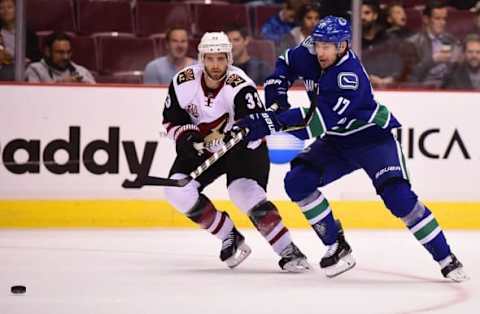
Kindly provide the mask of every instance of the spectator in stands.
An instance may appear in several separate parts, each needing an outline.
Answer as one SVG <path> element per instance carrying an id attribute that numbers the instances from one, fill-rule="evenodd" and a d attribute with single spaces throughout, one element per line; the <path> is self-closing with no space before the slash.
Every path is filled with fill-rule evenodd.
<path id="1" fill-rule="evenodd" d="M 385 29 L 380 21 L 380 6 L 378 1 L 374 0 L 364 0 L 361 9 L 362 36 L 362 49 L 371 49 L 375 46 L 383 43 L 389 38 L 386 33 Z"/>
<path id="2" fill-rule="evenodd" d="M 343 17 L 350 20 L 350 14 L 352 6 L 352 0 L 316 0 L 315 2 L 319 3 L 320 7 L 321 18 L 330 15 Z"/>
<path id="3" fill-rule="evenodd" d="M 168 84 L 176 73 L 180 71 L 183 68 L 195 63 L 197 61 L 187 56 L 188 48 L 188 31 L 182 27 L 173 27 L 168 30 L 166 34 L 166 41 L 167 55 L 156 59 L 147 64 L 144 73 L 144 83 Z"/>
<path id="4" fill-rule="evenodd" d="M 265 79 L 272 71 L 271 67 L 269 66 L 263 61 L 259 59 L 251 57 L 248 52 L 247 48 L 251 38 L 250 38 L 246 29 L 237 26 L 233 26 L 227 29 L 227 36 L 232 44 L 233 64 L 234 65 L 242 69 L 257 85 L 263 85 Z"/>
<path id="5" fill-rule="evenodd" d="M 282 9 L 275 15 L 269 18 L 261 28 L 261 34 L 263 38 L 274 41 L 276 45 L 278 44 L 283 36 L 291 31 L 295 27 L 295 23 L 296 9 L 298 5 L 298 1 L 294 0 L 286 0 L 283 4 Z"/>
<path id="6" fill-rule="evenodd" d="M 361 7 L 362 37 L 362 61 L 369 74 L 370 81 L 374 87 L 385 88 L 396 84 L 404 71 L 405 64 L 399 50 L 397 41 L 390 38 L 387 34 L 383 25 L 379 22 L 380 14 L 380 6 L 378 1 L 370 0 L 365 0 Z"/>
<path id="7" fill-rule="evenodd" d="M 464 53 L 465 57 L 463 63 L 457 65 L 449 76 L 445 79 L 444 87 L 455 89 L 480 89 L 480 35 L 476 34 L 468 34 L 464 41 Z"/>
<path id="8" fill-rule="evenodd" d="M 447 7 L 444 1 L 433 0 L 428 2 L 423 12 L 423 21 L 425 26 L 425 30 L 414 35 L 408 39 L 416 47 L 416 51 L 419 61 L 413 69 L 410 81 L 427 87 L 440 87 L 456 62 L 458 62 L 461 56 L 461 47 L 456 39 L 445 31 L 447 21 L 448 13 Z"/>
<path id="9" fill-rule="evenodd" d="M 388 27 L 386 31 L 389 36 L 393 36 L 397 38 L 404 39 L 413 35 L 413 32 L 406 27 L 407 21 L 407 16 L 404 8 L 401 2 L 393 2 L 387 6 L 386 10 L 386 20 Z"/>
<path id="10" fill-rule="evenodd" d="M 0 81 L 9 81 L 14 80 L 15 74 L 14 68 L 15 50 L 15 33 L 16 9 L 14 0 L 0 0 Z M 27 29 L 26 34 L 26 51 L 27 63 L 34 61 L 38 61 L 40 58 L 40 53 L 38 47 L 38 40 L 35 34 Z"/>
<path id="11" fill-rule="evenodd" d="M 300 25 L 294 28 L 288 33 L 284 35 L 277 46 L 277 55 L 282 54 L 285 50 L 289 48 L 294 47 L 299 44 L 308 36 L 312 33 L 314 28 L 318 23 L 320 19 L 320 14 L 316 5 L 307 4 L 302 6 L 299 10 L 298 18 Z"/>
<path id="12" fill-rule="evenodd" d="M 31 82 L 62 83 L 96 83 L 91 73 L 85 68 L 71 61 L 72 53 L 71 39 L 67 34 L 54 32 L 46 38 L 44 52 L 44 57 L 41 61 L 30 64 L 26 71 L 26 81 Z"/>
<path id="13" fill-rule="evenodd" d="M 472 28 L 470 32 L 468 33 L 476 33 L 480 34 L 480 1 L 479 1 L 477 6 L 474 11 L 475 14 Z"/>

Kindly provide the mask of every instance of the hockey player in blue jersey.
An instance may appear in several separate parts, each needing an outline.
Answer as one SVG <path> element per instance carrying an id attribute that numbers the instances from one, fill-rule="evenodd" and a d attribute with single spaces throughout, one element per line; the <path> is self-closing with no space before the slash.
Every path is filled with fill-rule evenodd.
<path id="1" fill-rule="evenodd" d="M 278 59 L 275 72 L 265 81 L 266 107 L 277 106 L 279 110 L 253 114 L 238 121 L 236 126 L 250 130 L 245 139 L 252 141 L 282 130 L 287 126 L 303 124 L 306 110 L 302 108 L 290 108 L 287 99 L 288 88 L 299 78 L 304 81 L 309 97 L 316 97 L 318 103 L 314 114 L 307 127 L 290 133 L 302 139 L 316 137 L 315 142 L 306 149 L 291 162 L 291 168 L 284 180 L 285 189 L 291 200 L 298 204 L 306 218 L 328 250 L 319 263 L 328 277 L 334 277 L 354 267 L 355 262 L 339 221 L 335 220 L 329 203 L 318 189 L 358 169 L 363 169 L 371 179 L 376 191 L 392 214 L 401 219 L 416 238 L 440 265 L 442 275 L 454 281 L 463 281 L 468 279 L 461 264 L 452 252 L 438 223 L 431 211 L 421 202 L 411 188 L 401 147 L 390 131 L 401 126 L 387 107 L 375 101 L 367 75 L 360 61 L 351 49 L 351 29 L 348 21 L 338 17 L 328 16 L 321 20 L 310 37 L 297 47 L 288 50 Z"/>

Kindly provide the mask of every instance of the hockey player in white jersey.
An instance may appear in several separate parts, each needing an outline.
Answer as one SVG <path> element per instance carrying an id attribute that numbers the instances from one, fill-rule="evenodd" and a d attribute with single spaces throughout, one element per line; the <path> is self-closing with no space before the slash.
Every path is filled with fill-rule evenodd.
<path id="1" fill-rule="evenodd" d="M 253 81 L 239 68 L 232 66 L 232 46 L 224 32 L 211 32 L 203 36 L 198 47 L 199 55 L 199 63 L 185 68 L 175 75 L 170 85 L 163 113 L 163 122 L 169 137 L 175 140 L 177 155 L 169 174 L 170 178 L 179 179 L 185 177 L 222 145 L 235 121 L 252 113 L 264 111 L 264 105 L 260 99 Z M 266 189 L 270 165 L 266 143 L 261 140 L 249 144 L 243 143 L 238 144 L 204 173 L 184 187 L 166 187 L 164 191 L 167 200 L 190 219 L 222 241 L 220 257 L 231 269 L 237 266 L 252 252 L 226 212 L 219 211 L 215 206 L 201 191 L 221 175 L 226 174 L 228 194 L 234 204 L 248 215 L 253 224 L 280 257 L 279 266 L 288 272 L 303 272 L 310 269 L 305 256 L 292 241 L 288 230 L 284 225 L 275 205 L 266 199 Z"/>

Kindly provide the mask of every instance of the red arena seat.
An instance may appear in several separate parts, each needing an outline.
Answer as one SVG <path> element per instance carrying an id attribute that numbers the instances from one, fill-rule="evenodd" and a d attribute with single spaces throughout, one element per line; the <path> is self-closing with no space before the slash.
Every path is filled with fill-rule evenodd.
<path id="1" fill-rule="evenodd" d="M 255 35 L 260 35 L 261 28 L 270 17 L 276 14 L 280 11 L 281 7 L 282 6 L 274 5 L 267 5 L 263 6 L 257 6 L 253 8 L 254 24 L 255 31 Z"/>
<path id="2" fill-rule="evenodd" d="M 220 31 L 230 24 L 243 25 L 251 34 L 250 17 L 247 5 L 237 4 L 231 4 L 227 5 L 223 4 L 192 4 L 194 15 L 194 34 L 199 36 L 208 31 Z"/>
<path id="3" fill-rule="evenodd" d="M 87 36 L 72 36 L 72 52 L 73 50 L 72 60 L 76 63 L 85 67 L 89 70 L 97 72 L 99 70 L 98 63 L 98 56 L 95 41 L 93 37 Z"/>
<path id="4" fill-rule="evenodd" d="M 143 71 L 147 63 L 155 58 L 155 52 L 153 39 L 147 38 L 137 38 L 133 36 L 125 35 L 119 35 L 113 34 L 111 35 L 105 34 L 95 35 L 97 42 L 99 54 L 99 65 L 101 74 L 110 74 L 115 72 L 134 71 Z"/>
<path id="5" fill-rule="evenodd" d="M 251 38 L 247 49 L 250 56 L 255 57 L 264 61 L 273 69 L 275 63 L 277 58 L 275 51 L 275 46 L 273 42 L 269 40 L 255 39 Z"/>
<path id="6" fill-rule="evenodd" d="M 170 27 L 175 26 L 182 27 L 190 31 L 191 31 L 191 17 L 190 6 L 186 3 L 176 3 L 138 2 L 136 8 L 136 32 L 138 35 L 145 36 L 156 33 L 165 33 Z"/>
<path id="7" fill-rule="evenodd" d="M 33 31 L 60 31 L 75 32 L 75 22 L 74 5 L 72 0 L 30 0 L 25 1 L 26 7 L 26 18 L 28 27 Z"/>
<path id="8" fill-rule="evenodd" d="M 77 7 L 77 28 L 79 33 L 84 34 L 90 34 L 100 32 L 116 32 L 133 33 L 134 29 L 133 24 L 133 15 L 130 2 L 125 0 L 78 0 Z"/>

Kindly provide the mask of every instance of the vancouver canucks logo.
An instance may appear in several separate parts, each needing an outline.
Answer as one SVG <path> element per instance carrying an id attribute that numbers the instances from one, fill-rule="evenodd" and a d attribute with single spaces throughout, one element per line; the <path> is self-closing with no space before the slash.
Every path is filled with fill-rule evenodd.
<path id="1" fill-rule="evenodd" d="M 338 86 L 342 89 L 357 90 L 359 85 L 359 81 L 358 77 L 355 73 L 351 72 L 340 72 L 337 78 L 338 80 Z"/>

